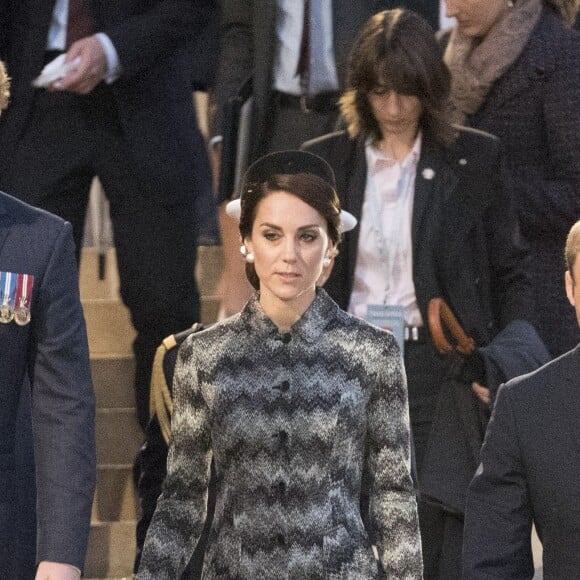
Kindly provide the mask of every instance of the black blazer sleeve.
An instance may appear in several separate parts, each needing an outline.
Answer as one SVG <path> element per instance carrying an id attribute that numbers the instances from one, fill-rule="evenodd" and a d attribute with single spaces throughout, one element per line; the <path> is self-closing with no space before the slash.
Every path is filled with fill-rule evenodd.
<path id="1" fill-rule="evenodd" d="M 78 292 L 78 280 L 71 225 L 63 222 L 50 252 L 46 271 L 39 282 L 38 301 L 33 311 L 34 336 L 32 350 L 29 357 L 33 391 L 32 396 L 35 457 L 37 476 L 38 561 L 45 560 L 68 563 L 83 569 L 90 524 L 90 518 L 95 480 L 94 398 L 89 362 L 85 324 Z"/>

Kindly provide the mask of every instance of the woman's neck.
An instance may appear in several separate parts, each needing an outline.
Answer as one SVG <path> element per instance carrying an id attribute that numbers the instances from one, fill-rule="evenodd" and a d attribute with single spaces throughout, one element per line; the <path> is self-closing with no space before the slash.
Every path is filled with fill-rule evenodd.
<path id="1" fill-rule="evenodd" d="M 312 292 L 307 292 L 289 301 L 282 300 L 265 292 L 261 292 L 259 301 L 263 311 L 276 326 L 281 333 L 285 333 L 289 332 L 291 328 L 302 316 L 316 297 L 316 293 L 314 289 Z"/>
<path id="2" fill-rule="evenodd" d="M 415 130 L 400 134 L 384 133 L 382 139 L 377 143 L 377 147 L 382 153 L 398 162 L 402 162 L 412 149 L 414 145 L 417 135 L 417 130 Z"/>

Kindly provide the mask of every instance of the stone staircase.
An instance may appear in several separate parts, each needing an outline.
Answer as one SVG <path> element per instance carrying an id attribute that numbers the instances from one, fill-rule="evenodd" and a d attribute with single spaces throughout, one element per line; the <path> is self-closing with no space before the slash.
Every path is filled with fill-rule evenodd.
<path id="1" fill-rule="evenodd" d="M 83 250 L 80 272 L 81 297 L 87 323 L 92 371 L 96 395 L 97 487 L 93 507 L 91 529 L 85 572 L 86 578 L 131 578 L 135 548 L 135 525 L 137 518 L 137 500 L 132 477 L 132 464 L 143 439 L 134 408 L 133 385 L 134 366 L 131 346 L 134 335 L 127 310 L 120 300 L 118 290 L 119 284 L 114 250 L 107 251 L 105 280 L 98 280 L 98 257 L 96 249 L 88 247 Z M 197 275 L 202 297 L 202 321 L 207 323 L 216 320 L 219 301 L 216 295 L 217 282 L 222 265 L 221 249 L 217 247 L 201 247 L 199 251 Z"/>

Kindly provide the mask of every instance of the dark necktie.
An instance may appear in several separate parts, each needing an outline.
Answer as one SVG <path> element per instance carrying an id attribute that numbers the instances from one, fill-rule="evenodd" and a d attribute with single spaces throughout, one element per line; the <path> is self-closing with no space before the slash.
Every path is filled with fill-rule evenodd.
<path id="1" fill-rule="evenodd" d="M 91 0 L 69 0 L 69 5 L 67 29 L 67 49 L 73 43 L 78 40 L 91 35 L 95 32 L 95 20 L 93 14 Z"/>
<path id="2" fill-rule="evenodd" d="M 304 7 L 303 26 L 298 63 L 296 71 L 296 74 L 300 76 L 300 82 L 302 94 L 304 95 L 308 94 L 309 77 L 310 69 L 310 0 L 304 0 Z"/>

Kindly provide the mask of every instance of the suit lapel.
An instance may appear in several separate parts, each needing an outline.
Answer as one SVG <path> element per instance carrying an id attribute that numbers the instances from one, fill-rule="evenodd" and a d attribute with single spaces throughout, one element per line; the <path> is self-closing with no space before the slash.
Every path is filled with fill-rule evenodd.
<path id="1" fill-rule="evenodd" d="M 10 217 L 5 206 L 4 200 L 2 199 L 2 195 L 0 192 L 0 255 L 1 257 L 2 248 L 6 239 L 8 235 L 9 230 L 8 225 L 9 225 Z"/>
<path id="2" fill-rule="evenodd" d="M 367 170 L 364 141 L 360 139 L 353 141 L 349 152 L 349 156 L 342 165 L 345 175 L 344 180 L 337 180 L 338 183 L 347 183 L 348 185 L 344 194 L 344 208 L 355 216 L 360 223 L 364 198 L 367 175 Z M 347 272 L 348 280 L 354 281 L 354 274 L 358 249 L 360 227 L 357 227 L 346 236 Z"/>
<path id="3" fill-rule="evenodd" d="M 417 256 L 421 255 L 419 249 L 428 235 L 433 226 L 437 225 L 437 220 L 425 218 L 429 216 L 434 203 L 442 203 L 450 195 L 457 185 L 457 178 L 455 174 L 443 159 L 441 152 L 424 144 L 417 168 L 413 206 L 412 225 L 413 255 Z"/>

